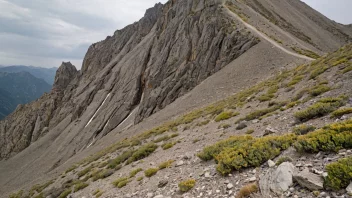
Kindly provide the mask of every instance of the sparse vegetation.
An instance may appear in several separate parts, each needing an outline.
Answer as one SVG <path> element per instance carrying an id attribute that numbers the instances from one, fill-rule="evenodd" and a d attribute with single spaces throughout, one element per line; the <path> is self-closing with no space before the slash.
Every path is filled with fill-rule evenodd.
<path id="1" fill-rule="evenodd" d="M 317 128 L 311 125 L 307 125 L 303 124 L 298 126 L 297 126 L 293 128 L 293 132 L 297 135 L 304 135 L 315 130 Z"/>
<path id="2" fill-rule="evenodd" d="M 300 54 L 308 57 L 316 59 L 320 58 L 320 56 L 314 52 L 309 50 L 303 49 L 296 47 L 291 47 L 291 49 Z"/>
<path id="3" fill-rule="evenodd" d="M 132 154 L 132 156 L 127 160 L 127 164 L 131 164 L 130 163 L 144 158 L 148 156 L 156 150 L 158 146 L 156 144 L 152 143 L 149 143 L 142 146 Z"/>
<path id="4" fill-rule="evenodd" d="M 127 159 L 131 157 L 134 152 L 133 150 L 128 150 L 124 152 L 120 155 L 114 159 L 110 161 L 109 160 L 108 167 L 112 169 L 116 169 L 116 167 L 127 160 Z"/>
<path id="5" fill-rule="evenodd" d="M 249 184 L 241 188 L 239 192 L 237 193 L 236 198 L 245 198 L 249 196 L 253 193 L 259 192 L 258 191 L 258 187 L 256 183 L 251 183 L 253 184 Z"/>
<path id="6" fill-rule="evenodd" d="M 39 184 L 35 185 L 30 189 L 29 194 L 31 196 L 32 196 L 36 193 L 34 192 L 40 193 L 49 186 L 54 183 L 54 180 L 51 180 L 47 182 L 46 183 L 41 185 Z"/>
<path id="7" fill-rule="evenodd" d="M 227 111 L 220 113 L 217 117 L 216 115 L 215 121 L 218 122 L 225 120 L 230 119 L 230 118 L 238 115 L 238 113 L 230 112 L 231 111 Z"/>
<path id="8" fill-rule="evenodd" d="M 178 185 L 181 192 L 187 192 L 193 188 L 195 186 L 196 182 L 194 179 L 188 179 L 190 180 L 186 180 L 179 183 Z"/>
<path id="9" fill-rule="evenodd" d="M 10 198 L 21 198 L 23 194 L 23 190 L 21 190 L 15 193 L 10 194 L 9 197 Z"/>
<path id="10" fill-rule="evenodd" d="M 135 180 L 139 181 L 142 181 L 143 180 L 143 176 L 139 177 Z"/>
<path id="11" fill-rule="evenodd" d="M 195 125 L 199 127 L 202 126 L 207 125 L 210 121 L 211 120 L 207 120 L 197 123 L 197 125 Z"/>
<path id="12" fill-rule="evenodd" d="M 160 166 L 158 166 L 160 170 L 167 168 L 170 168 L 171 167 L 173 162 L 175 161 L 173 160 L 169 160 L 164 162 L 160 164 L 158 165 Z"/>
<path id="13" fill-rule="evenodd" d="M 67 189 L 61 193 L 58 198 L 65 198 L 71 193 L 71 189 Z"/>
<path id="14" fill-rule="evenodd" d="M 250 134 L 254 133 L 254 130 L 252 129 L 250 129 L 246 131 L 246 134 Z"/>
<path id="15" fill-rule="evenodd" d="M 93 166 L 91 165 L 81 171 L 77 173 L 78 177 L 81 177 L 85 175 L 93 169 Z"/>
<path id="16" fill-rule="evenodd" d="M 303 78 L 304 80 L 304 75 L 300 75 L 298 76 L 294 76 L 292 80 L 286 85 L 289 87 L 291 87 L 302 81 Z"/>
<path id="17" fill-rule="evenodd" d="M 133 170 L 130 172 L 130 178 L 134 177 L 135 175 L 144 170 L 142 168 L 138 168 Z"/>
<path id="18" fill-rule="evenodd" d="M 151 177 L 156 174 L 159 170 L 158 168 L 150 168 L 144 171 L 146 177 Z"/>
<path id="19" fill-rule="evenodd" d="M 171 148 L 176 144 L 173 142 L 169 142 L 165 143 L 161 146 L 163 150 L 166 150 Z"/>
<path id="20" fill-rule="evenodd" d="M 65 171 L 65 175 L 66 174 L 74 170 L 79 166 L 77 165 L 72 165 L 70 168 Z"/>
<path id="21" fill-rule="evenodd" d="M 318 96 L 322 94 L 331 90 L 331 88 L 329 86 L 325 85 L 318 85 L 314 87 L 309 91 L 309 92 L 311 96 Z"/>
<path id="22" fill-rule="evenodd" d="M 242 118 L 235 123 L 238 123 L 243 120 L 250 121 L 252 120 L 261 118 L 261 117 L 273 112 L 280 109 L 281 107 L 285 105 L 286 104 L 279 104 L 281 105 L 276 105 L 268 108 L 254 111 L 249 114 L 243 118 Z"/>
<path id="23" fill-rule="evenodd" d="M 277 160 L 276 165 L 278 166 L 283 163 L 286 162 L 292 162 L 293 161 L 292 158 L 291 158 L 287 156 L 283 156 L 281 157 Z"/>
<path id="24" fill-rule="evenodd" d="M 306 109 L 301 111 L 296 112 L 294 115 L 297 119 L 298 120 L 302 122 L 305 121 L 315 118 L 324 116 L 334 111 L 344 104 L 344 98 L 342 97 L 338 97 L 340 98 L 327 98 L 319 100 L 319 101 Z"/>
<path id="25" fill-rule="evenodd" d="M 352 182 L 352 157 L 347 157 L 349 158 L 344 158 L 339 160 L 336 162 L 328 164 L 326 167 L 328 174 L 327 179 L 326 177 L 324 186 L 332 189 L 337 190 L 338 190 L 346 188 L 350 183 L 351 180 Z"/>
<path id="26" fill-rule="evenodd" d="M 111 183 L 116 187 L 121 188 L 125 186 L 129 183 L 129 181 L 127 177 L 122 177 L 124 178 L 119 178 Z"/>
<path id="27" fill-rule="evenodd" d="M 339 118 L 343 116 L 344 115 L 348 114 L 352 114 L 352 108 L 350 107 L 346 108 L 344 108 L 336 110 L 335 111 L 331 113 L 331 117 L 334 118 Z"/>
<path id="28" fill-rule="evenodd" d="M 90 185 L 88 183 L 80 182 L 78 183 L 74 186 L 74 192 L 78 192 L 78 191 L 83 189 L 87 187 L 88 186 Z"/>
<path id="29" fill-rule="evenodd" d="M 154 143 L 159 143 L 160 142 L 169 140 L 171 137 L 167 135 L 160 137 L 155 140 L 154 139 Z"/>

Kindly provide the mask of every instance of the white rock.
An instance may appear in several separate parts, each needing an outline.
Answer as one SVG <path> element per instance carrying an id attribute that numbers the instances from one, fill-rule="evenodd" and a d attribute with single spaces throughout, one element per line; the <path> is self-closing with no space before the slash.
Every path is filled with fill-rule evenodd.
<path id="1" fill-rule="evenodd" d="M 164 196 L 162 195 L 156 195 L 158 196 L 154 196 L 154 198 L 164 198 Z"/>
<path id="2" fill-rule="evenodd" d="M 207 178 L 210 178 L 211 176 L 209 172 L 206 172 L 204 176 Z"/>
<path id="3" fill-rule="evenodd" d="M 350 195 L 352 195 L 352 181 L 346 189 L 347 193 Z"/>
<path id="4" fill-rule="evenodd" d="M 153 193 L 147 193 L 147 197 L 150 198 L 154 197 L 153 196 Z"/>
<path id="5" fill-rule="evenodd" d="M 267 162 L 269 167 L 270 167 L 270 168 L 275 166 L 275 162 L 271 160 L 267 160 L 269 161 Z"/>
<path id="6" fill-rule="evenodd" d="M 220 190 L 216 190 L 216 193 L 220 193 Z"/>
<path id="7" fill-rule="evenodd" d="M 232 183 L 228 183 L 230 184 L 227 184 L 227 189 L 232 189 L 234 187 Z"/>
<path id="8" fill-rule="evenodd" d="M 181 160 L 176 163 L 176 167 L 182 166 L 184 163 L 185 162 Z"/>
<path id="9" fill-rule="evenodd" d="M 297 174 L 296 174 L 292 177 L 303 187 L 305 187 L 313 191 L 314 190 L 319 190 L 323 189 L 323 185 L 324 181 L 322 177 L 320 175 L 314 174 L 309 172 L 309 169 L 306 169 L 301 172 Z"/>
<path id="10" fill-rule="evenodd" d="M 249 182 L 253 182 L 257 180 L 257 178 L 256 177 L 252 177 L 248 179 Z"/>

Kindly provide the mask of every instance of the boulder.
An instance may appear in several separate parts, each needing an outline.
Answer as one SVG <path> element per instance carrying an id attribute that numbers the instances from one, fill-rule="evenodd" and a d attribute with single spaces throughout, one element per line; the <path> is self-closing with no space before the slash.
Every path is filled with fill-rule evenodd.
<path id="1" fill-rule="evenodd" d="M 298 173 L 293 176 L 294 180 L 295 180 L 303 187 L 305 187 L 313 191 L 315 191 L 323 189 L 323 185 L 324 181 L 322 177 L 316 174 L 309 172 L 309 169 L 304 169 L 304 170 Z"/>
<path id="2" fill-rule="evenodd" d="M 295 168 L 293 164 L 288 162 L 285 162 L 281 164 L 275 169 L 271 169 L 264 175 L 260 177 L 259 184 L 263 197 L 271 197 L 271 191 L 275 194 L 281 194 L 289 189 L 289 187 L 293 184 L 293 180 L 292 177 L 295 171 Z"/>

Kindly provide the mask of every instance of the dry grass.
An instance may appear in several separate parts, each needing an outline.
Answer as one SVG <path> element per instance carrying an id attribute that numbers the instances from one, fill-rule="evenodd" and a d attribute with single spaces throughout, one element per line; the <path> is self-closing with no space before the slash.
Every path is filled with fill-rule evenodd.
<path id="1" fill-rule="evenodd" d="M 246 198 L 250 195 L 254 193 L 258 192 L 258 187 L 256 183 L 252 183 L 242 187 L 238 193 L 237 192 L 236 198 Z"/>

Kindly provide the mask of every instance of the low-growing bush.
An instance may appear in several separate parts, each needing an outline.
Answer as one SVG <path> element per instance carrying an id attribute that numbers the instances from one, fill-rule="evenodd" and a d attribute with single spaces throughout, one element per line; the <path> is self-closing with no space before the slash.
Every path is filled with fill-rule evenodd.
<path id="1" fill-rule="evenodd" d="M 325 180 L 325 187 L 330 188 L 336 190 L 344 189 L 345 188 L 349 185 L 352 180 L 352 157 L 348 157 L 348 158 L 341 159 L 336 162 L 331 163 L 326 166 L 326 169 L 328 173 L 328 175 Z"/>
<path id="2" fill-rule="evenodd" d="M 237 193 L 236 198 L 246 198 L 252 194 L 253 193 L 259 192 L 258 191 L 258 187 L 256 183 L 251 183 L 253 184 L 249 184 L 241 188 L 239 192 Z"/>
<path id="3" fill-rule="evenodd" d="M 294 76 L 293 79 L 286 85 L 290 87 L 295 85 L 300 82 L 301 82 L 304 77 L 304 75 L 299 75 L 301 76 Z"/>
<path id="4" fill-rule="evenodd" d="M 113 181 L 113 182 L 112 184 L 116 187 L 121 188 L 125 186 L 126 186 L 129 181 L 127 177 L 122 177 L 124 178 L 118 178 L 117 180 Z"/>
<path id="5" fill-rule="evenodd" d="M 311 125 L 307 125 L 303 124 L 298 126 L 297 126 L 293 128 L 293 132 L 297 135 L 304 135 L 315 130 L 317 128 Z"/>
<path id="6" fill-rule="evenodd" d="M 318 96 L 322 94 L 331 90 L 331 88 L 329 86 L 325 85 L 321 84 L 323 85 L 319 85 L 314 87 L 310 90 L 309 91 L 310 95 L 313 96 Z"/>
<path id="7" fill-rule="evenodd" d="M 146 177 L 151 177 L 156 174 L 159 170 L 158 168 L 150 168 L 144 171 Z"/>
<path id="8" fill-rule="evenodd" d="M 230 119 L 230 118 L 238 115 L 238 113 L 231 112 L 227 111 L 221 113 L 215 117 L 215 121 L 218 122 L 225 120 Z"/>
<path id="9" fill-rule="evenodd" d="M 165 143 L 161 146 L 163 150 L 166 150 L 171 148 L 176 144 L 172 142 L 168 142 L 166 143 Z"/>
<path id="10" fill-rule="evenodd" d="M 258 110 L 252 112 L 243 118 L 241 118 L 241 119 L 237 121 L 237 123 L 243 120 L 250 121 L 255 119 L 259 119 L 259 118 L 275 111 L 280 109 L 281 107 L 285 105 L 286 104 L 279 104 L 281 105 L 276 105 L 269 108 Z"/>
<path id="11" fill-rule="evenodd" d="M 320 151 L 331 152 L 336 152 L 341 149 L 346 148 L 352 148 L 352 119 L 344 122 L 336 123 L 326 126 L 323 128 L 307 134 L 303 136 L 299 136 L 296 141 L 294 145 L 297 151 L 301 152 L 316 153 Z"/>
<path id="12" fill-rule="evenodd" d="M 160 137 L 153 141 L 155 143 L 159 143 L 160 142 L 169 140 L 171 137 L 167 135 Z"/>
<path id="13" fill-rule="evenodd" d="M 88 186 L 90 185 L 88 183 L 80 182 L 78 183 L 74 186 L 74 192 L 78 192 L 78 191 L 83 189 L 87 187 Z"/>
<path id="14" fill-rule="evenodd" d="M 309 120 L 315 118 L 324 116 L 334 111 L 340 107 L 341 106 L 345 104 L 345 103 L 344 99 L 340 97 L 341 98 L 325 98 L 320 100 L 316 103 L 307 108 L 307 109 L 296 112 L 294 115 L 298 121 L 302 121 L 301 122 Z"/>
<path id="15" fill-rule="evenodd" d="M 122 154 L 118 156 L 114 159 L 109 161 L 108 166 L 108 167 L 112 169 L 116 169 L 116 167 L 127 160 L 127 159 L 131 157 L 134 152 L 133 150 L 128 150 L 122 153 Z"/>
<path id="16" fill-rule="evenodd" d="M 130 178 L 134 177 L 136 174 L 144 170 L 142 168 L 138 168 L 133 170 L 130 172 Z"/>
<path id="17" fill-rule="evenodd" d="M 196 182 L 194 179 L 188 179 L 190 180 L 186 180 L 179 183 L 178 185 L 181 192 L 187 192 L 193 188 L 195 186 Z"/>
<path id="18" fill-rule="evenodd" d="M 139 177 L 135 180 L 139 181 L 143 180 L 143 176 Z"/>
<path id="19" fill-rule="evenodd" d="M 292 162 L 293 161 L 292 158 L 291 158 L 287 156 L 283 156 L 281 157 L 277 160 L 276 165 L 278 166 L 283 163 L 286 162 Z"/>
<path id="20" fill-rule="evenodd" d="M 58 198 L 65 198 L 71 193 L 71 189 L 67 189 L 61 193 Z"/>
<path id="21" fill-rule="evenodd" d="M 78 177 L 81 177 L 85 175 L 93 169 L 93 166 L 90 166 L 77 173 Z"/>
<path id="22" fill-rule="evenodd" d="M 344 115 L 348 114 L 352 114 L 352 108 L 350 107 L 348 108 L 344 108 L 336 110 L 335 111 L 331 113 L 331 117 L 334 118 L 339 118 L 343 116 Z"/>
<path id="23" fill-rule="evenodd" d="M 173 160 L 169 160 L 164 162 L 160 164 L 158 165 L 160 166 L 158 166 L 161 171 L 161 169 L 170 168 L 171 167 L 173 162 L 175 161 Z"/>
<path id="24" fill-rule="evenodd" d="M 97 171 L 92 174 L 92 179 L 93 181 L 97 181 L 97 180 L 106 178 L 110 176 L 114 173 L 114 171 L 110 169 L 106 169 L 108 170 L 103 170 Z"/>
<path id="25" fill-rule="evenodd" d="M 129 164 L 135 161 L 137 161 L 144 158 L 148 156 L 156 150 L 158 146 L 154 143 L 149 143 L 147 144 L 142 146 L 133 153 L 131 157 L 127 160 L 127 164 Z"/>

